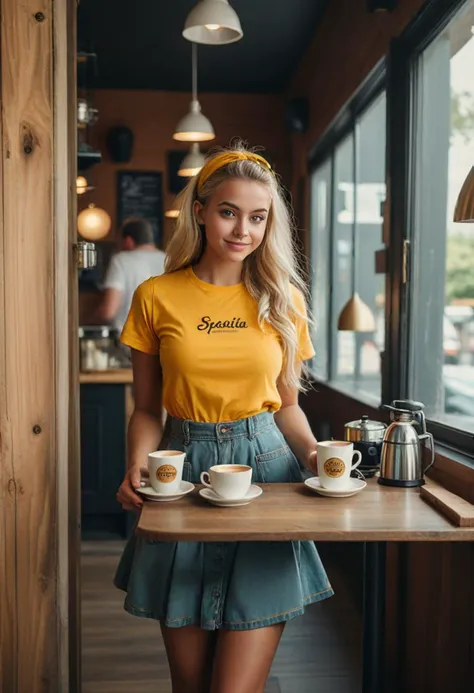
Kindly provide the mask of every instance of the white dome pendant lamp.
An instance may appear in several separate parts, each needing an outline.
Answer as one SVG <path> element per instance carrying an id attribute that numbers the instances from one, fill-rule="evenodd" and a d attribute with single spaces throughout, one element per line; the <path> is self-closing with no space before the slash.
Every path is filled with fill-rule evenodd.
<path id="1" fill-rule="evenodd" d="M 188 154 L 184 158 L 177 173 L 181 177 L 191 177 L 198 174 L 204 165 L 205 161 L 204 155 L 200 152 L 199 143 L 193 143 Z"/>
<path id="2" fill-rule="evenodd" d="M 192 44 L 192 99 L 189 112 L 180 120 L 176 127 L 172 138 L 178 141 L 193 142 L 209 141 L 215 139 L 215 133 L 211 122 L 202 114 L 200 105 L 197 96 L 197 47 L 195 43 Z"/>
<path id="3" fill-rule="evenodd" d="M 238 15 L 227 0 L 199 0 L 196 5 L 190 12 L 186 20 L 182 35 L 188 40 L 196 43 L 210 45 L 224 45 L 238 41 L 244 36 Z"/>

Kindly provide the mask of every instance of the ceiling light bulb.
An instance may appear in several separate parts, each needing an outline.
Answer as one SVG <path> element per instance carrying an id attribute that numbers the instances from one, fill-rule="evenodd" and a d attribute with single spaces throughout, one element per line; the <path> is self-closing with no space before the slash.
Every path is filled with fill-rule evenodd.
<path id="1" fill-rule="evenodd" d="M 221 27 L 219 24 L 206 24 L 205 27 L 210 31 L 216 31 L 222 28 Z"/>
<path id="2" fill-rule="evenodd" d="M 175 218 L 179 217 L 180 212 L 176 209 L 170 209 L 166 211 L 165 212 L 165 217 L 170 218 Z"/>

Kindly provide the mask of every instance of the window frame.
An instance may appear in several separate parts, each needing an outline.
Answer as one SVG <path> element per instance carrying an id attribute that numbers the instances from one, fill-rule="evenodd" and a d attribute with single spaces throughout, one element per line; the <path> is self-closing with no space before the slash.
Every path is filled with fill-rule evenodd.
<path id="1" fill-rule="evenodd" d="M 400 36 L 392 41 L 388 58 L 387 103 L 388 125 L 387 149 L 390 210 L 390 228 L 388 268 L 390 299 L 390 309 L 387 313 L 386 367 L 382 377 L 382 387 L 386 401 L 408 397 L 408 367 L 410 336 L 410 280 L 413 258 L 410 248 L 415 234 L 413 217 L 415 188 L 413 145 L 416 128 L 417 83 L 415 73 L 416 63 L 424 51 L 440 34 L 469 0 L 439 0 L 425 6 L 414 20 Z M 426 425 L 437 441 L 454 451 L 466 454 L 474 459 L 474 438 L 473 434 L 443 423 L 429 419 Z"/>
<path id="2" fill-rule="evenodd" d="M 367 394 L 358 392 L 345 386 L 344 381 L 333 380 L 334 365 L 337 360 L 337 356 L 332 325 L 334 314 L 334 297 L 332 288 L 334 284 L 334 264 L 333 260 L 334 222 L 335 157 L 337 147 L 347 138 L 357 139 L 355 132 L 357 121 L 364 113 L 383 93 L 387 93 L 387 59 L 383 58 L 372 70 L 349 101 L 337 115 L 318 142 L 310 149 L 307 160 L 308 179 L 326 162 L 330 162 L 331 170 L 331 184 L 329 208 L 330 212 L 330 240 L 331 256 L 328 260 L 329 266 L 330 289 L 328 300 L 328 313 L 331 326 L 329 332 L 327 345 L 328 351 L 328 380 L 323 380 L 309 369 L 313 378 L 316 382 L 324 382 L 334 389 L 364 402 L 370 406 L 375 407 L 380 405 L 379 401 Z M 383 403 L 384 373 L 384 356 L 382 352 L 381 375 L 382 386 L 381 391 L 381 400 Z M 309 246 L 312 242 L 312 231 L 310 227 L 309 238 Z M 354 159 L 357 155 L 357 147 L 354 145 Z M 385 283 L 387 292 L 387 276 Z M 357 163 L 354 161 L 354 170 Z M 387 144 L 385 153 L 387 157 Z"/>
<path id="3" fill-rule="evenodd" d="M 389 403 L 395 399 L 405 399 L 408 395 L 410 329 L 410 273 L 412 258 L 410 251 L 413 235 L 414 163 L 412 154 L 416 120 L 416 86 L 413 67 L 421 54 L 448 25 L 469 0 L 438 0 L 426 4 L 400 36 L 392 40 L 387 56 L 381 60 L 364 81 L 353 97 L 333 120 L 323 135 L 309 151 L 307 161 L 308 177 L 327 160 L 331 160 L 331 215 L 333 214 L 334 176 L 334 155 L 337 145 L 352 132 L 357 119 L 385 90 L 387 103 L 386 170 L 386 203 L 381 248 L 385 248 L 386 269 L 385 280 L 385 344 L 381 366 L 381 403 Z M 474 461 L 474 434 L 428 419 L 427 426 L 436 441 L 455 453 L 468 456 L 470 467 Z M 328 339 L 328 379 L 323 381 L 313 374 L 315 381 L 323 382 L 332 389 L 373 407 L 375 402 L 329 378 L 333 371 L 334 348 L 332 329 Z M 329 295 L 329 316 L 333 316 L 332 289 Z M 333 218 L 331 218 L 331 247 L 333 242 Z M 332 261 L 330 262 L 330 280 L 333 285 Z M 308 239 L 311 245 L 311 227 Z"/>

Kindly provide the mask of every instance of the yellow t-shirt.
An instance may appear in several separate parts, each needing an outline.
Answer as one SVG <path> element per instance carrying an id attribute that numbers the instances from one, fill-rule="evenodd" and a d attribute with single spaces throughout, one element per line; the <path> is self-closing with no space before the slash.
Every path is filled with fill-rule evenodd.
<path id="1" fill-rule="evenodd" d="M 163 403 L 168 413 L 175 417 L 201 422 L 214 422 L 233 421 L 252 416 L 265 411 L 277 411 L 282 404 L 277 388 L 277 380 L 282 369 L 283 355 L 278 336 L 271 325 L 264 331 L 259 327 L 257 304 L 247 291 L 243 283 L 226 287 L 212 285 L 199 279 L 189 266 L 183 270 L 151 278 L 137 288 L 121 337 L 123 344 L 140 351 L 160 356 L 163 378 Z M 299 341 L 298 360 L 306 360 L 314 355 L 306 320 L 294 317 Z M 295 287 L 294 300 L 299 310 L 304 311 L 304 298 Z"/>

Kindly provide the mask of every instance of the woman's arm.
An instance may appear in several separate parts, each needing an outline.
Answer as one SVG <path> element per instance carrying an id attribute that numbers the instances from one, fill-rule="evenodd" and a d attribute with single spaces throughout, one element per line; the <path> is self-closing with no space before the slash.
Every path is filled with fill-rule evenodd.
<path id="1" fill-rule="evenodd" d="M 141 471 L 146 470 L 148 453 L 156 450 L 162 438 L 163 431 L 161 369 L 159 356 L 151 355 L 132 349 L 133 378 L 135 407 L 128 426 L 127 447 L 127 462 L 128 470 L 117 494 L 117 498 L 125 509 L 136 509 L 142 507 L 142 500 L 134 491 L 140 484 Z"/>
<path id="2" fill-rule="evenodd" d="M 282 402 L 280 410 L 275 413 L 275 422 L 287 441 L 291 449 L 299 461 L 308 469 L 317 475 L 317 470 L 316 449 L 317 441 L 310 427 L 306 416 L 298 403 L 298 392 L 297 388 L 289 387 L 279 382 L 278 389 Z"/>

